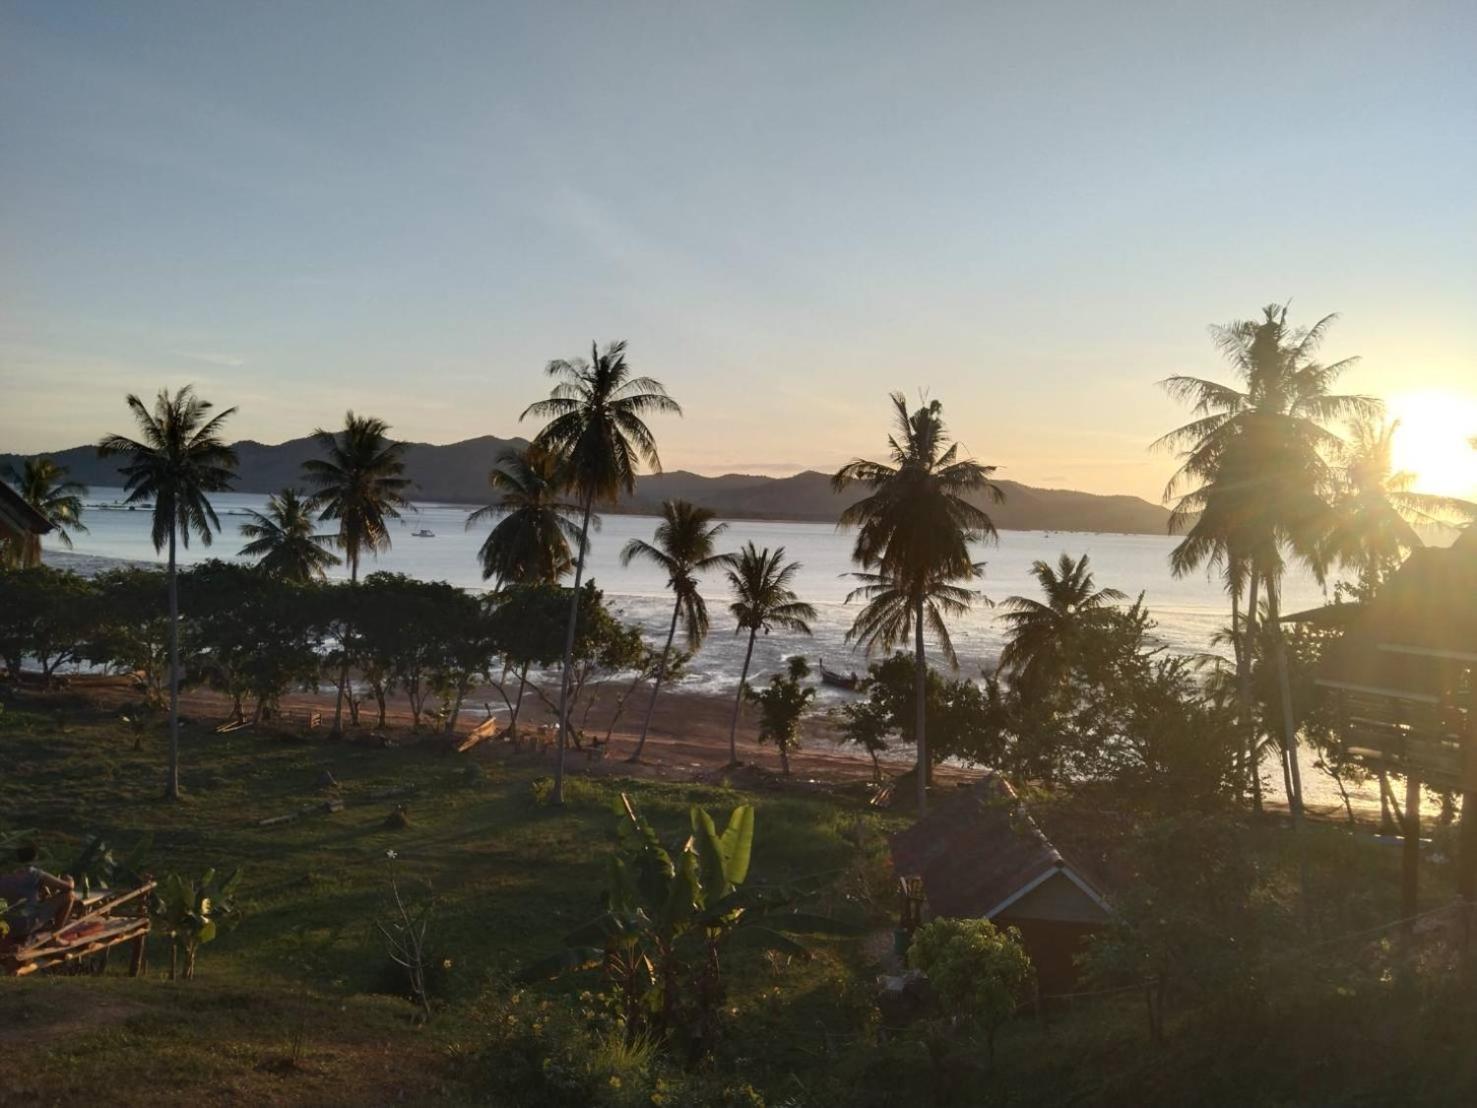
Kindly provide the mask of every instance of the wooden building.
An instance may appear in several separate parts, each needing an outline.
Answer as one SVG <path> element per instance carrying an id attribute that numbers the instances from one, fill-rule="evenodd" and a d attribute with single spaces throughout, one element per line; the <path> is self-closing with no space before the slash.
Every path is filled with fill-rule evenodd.
<path id="1" fill-rule="evenodd" d="M 1061 854 L 1033 820 L 1007 781 L 992 774 L 937 805 L 928 816 L 891 838 L 893 866 L 900 878 L 920 877 L 929 913 L 936 917 L 981 917 L 1017 929 L 1036 969 L 1043 994 L 1065 993 L 1073 988 L 1077 977 L 1074 959 L 1090 935 L 1102 927 L 1111 914 L 1108 902 L 1095 883 Z"/>
<path id="2" fill-rule="evenodd" d="M 33 508 L 6 482 L 0 480 L 0 565 L 22 564 L 24 553 L 38 543 L 39 537 L 53 530 L 51 522 Z"/>

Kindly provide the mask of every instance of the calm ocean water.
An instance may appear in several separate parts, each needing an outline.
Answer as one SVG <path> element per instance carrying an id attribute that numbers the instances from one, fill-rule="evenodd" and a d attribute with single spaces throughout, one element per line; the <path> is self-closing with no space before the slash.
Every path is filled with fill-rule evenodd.
<path id="1" fill-rule="evenodd" d="M 1203 574 L 1177 580 L 1169 573 L 1167 559 L 1175 540 L 1167 536 L 1044 532 L 1002 532 L 998 545 L 981 548 L 977 556 L 988 564 L 980 590 L 997 603 L 1014 594 L 1036 595 L 1037 585 L 1029 575 L 1034 560 L 1055 561 L 1062 552 L 1090 555 L 1099 586 L 1114 586 L 1133 597 L 1142 591 L 1158 624 L 1156 633 L 1173 651 L 1209 651 L 1212 634 L 1228 621 L 1228 603 L 1219 583 Z M 851 537 L 828 524 L 734 520 L 722 538 L 720 547 L 734 550 L 749 540 L 762 547 L 784 547 L 787 556 L 802 563 L 795 591 L 819 610 L 812 639 L 777 633 L 756 645 L 754 667 L 760 674 L 776 668 L 793 652 L 824 657 L 832 669 L 864 669 L 866 658 L 844 641 L 858 605 L 844 603 L 852 584 Z M 424 503 L 392 529 L 392 548 L 363 566 L 361 572 L 385 570 L 484 589 L 476 553 L 491 526 L 467 530 L 465 507 Z M 627 620 L 641 624 L 654 639 L 666 632 L 671 610 L 664 575 L 646 562 L 621 567 L 619 553 L 631 537 L 650 539 L 656 522 L 652 517 L 610 515 L 594 535 L 587 571 Z M 159 561 L 149 537 L 149 512 L 101 509 L 122 499 L 120 489 L 96 488 L 89 493 L 84 521 L 90 530 L 74 537 L 77 554 L 142 561 Z M 705 591 L 714 631 L 695 662 L 686 686 L 696 691 L 733 690 L 741 664 L 744 641 L 733 634 L 725 581 L 719 572 L 708 575 Z M 977 674 L 996 659 L 1003 637 L 994 613 L 984 605 L 954 624 L 952 632 L 963 672 Z M 226 493 L 213 499 L 224 529 L 209 547 L 194 543 L 180 554 L 185 564 L 210 557 L 234 558 L 242 543 L 238 531 L 247 510 L 264 508 L 265 496 Z M 1323 594 L 1311 577 L 1295 575 L 1285 584 L 1286 610 L 1321 603 Z M 413 537 L 422 529 L 434 532 L 435 538 Z"/>
<path id="2" fill-rule="evenodd" d="M 1029 568 L 1038 559 L 1054 562 L 1061 553 L 1090 555 L 1099 586 L 1113 586 L 1134 597 L 1142 591 L 1157 623 L 1156 634 L 1170 650 L 1188 653 L 1212 651 L 1211 637 L 1229 618 L 1228 602 L 1219 583 L 1204 573 L 1176 580 L 1168 570 L 1168 554 L 1176 540 L 1167 536 L 1064 532 L 1006 532 L 997 545 L 982 547 L 976 555 L 987 564 L 981 592 L 996 603 L 1016 594 L 1037 595 Z M 867 657 L 844 641 L 858 605 L 844 603 L 852 584 L 852 537 L 829 524 L 733 520 L 721 540 L 721 549 L 734 549 L 751 540 L 761 547 L 784 546 L 787 557 L 802 563 L 795 591 L 818 610 L 812 638 L 778 633 L 757 642 L 752 672 L 761 678 L 779 669 L 787 657 L 800 651 L 841 671 L 865 670 Z M 362 573 L 383 570 L 450 582 L 471 589 L 484 589 L 476 554 L 491 525 L 466 530 L 466 507 L 426 503 L 393 527 L 391 549 L 363 566 Z M 630 538 L 650 539 L 657 520 L 650 517 L 610 515 L 593 536 L 588 570 L 614 608 L 657 641 L 665 634 L 672 609 L 663 574 L 644 562 L 621 567 L 619 553 Z M 76 535 L 73 564 L 88 568 L 90 558 L 160 562 L 150 540 L 150 513 L 106 507 L 122 501 L 122 489 L 93 488 L 86 499 L 88 533 Z M 708 575 L 705 591 L 713 629 L 682 687 L 693 692 L 733 693 L 742 663 L 744 640 L 733 633 L 725 581 L 719 572 Z M 983 605 L 951 626 L 963 674 L 975 676 L 994 664 L 1003 637 L 992 609 Z M 223 528 L 210 547 L 194 543 L 179 554 L 183 565 L 211 557 L 235 558 L 242 542 L 238 532 L 247 510 L 264 508 L 266 496 L 234 493 L 213 498 Z M 1293 574 L 1284 584 L 1284 611 L 1323 603 L 1324 593 L 1309 574 Z M 1313 805 L 1337 805 L 1338 795 L 1306 755 L 1302 760 L 1306 794 Z M 1280 791 L 1280 769 L 1267 766 L 1273 794 Z M 836 703 L 848 695 L 823 688 L 822 703 Z M 1362 789 L 1361 802 L 1378 804 L 1377 794 Z M 48 551 L 61 550 L 55 540 L 46 540 Z M 422 529 L 435 532 L 431 538 L 413 536 Z"/>

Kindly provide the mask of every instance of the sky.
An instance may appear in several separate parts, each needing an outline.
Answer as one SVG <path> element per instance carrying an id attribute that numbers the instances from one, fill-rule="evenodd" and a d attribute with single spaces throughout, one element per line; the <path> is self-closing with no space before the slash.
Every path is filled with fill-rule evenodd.
<path id="1" fill-rule="evenodd" d="M 232 436 L 274 443 L 340 421 L 346 408 L 383 416 L 404 439 L 438 442 L 535 431 L 517 417 L 549 388 L 542 366 L 624 337 L 633 366 L 664 381 L 686 415 L 654 422 L 666 469 L 781 474 L 883 452 L 892 390 L 941 399 L 952 431 L 976 457 L 1024 483 L 1158 497 L 1174 462 L 1147 444 L 1187 417 L 1154 387 L 1168 373 L 1225 374 L 1205 328 L 1289 299 L 1297 322 L 1340 312 L 1325 352 L 1363 357 L 1344 384 L 1386 398 L 1406 420 L 1400 457 L 1440 491 L 1477 493 L 1477 468 L 1460 435 L 1477 433 L 1477 12 L 1471 3 L 772 3 L 249 3 L 0 2 L 0 452 L 56 450 L 129 428 L 123 395 L 191 382 L 219 405 L 238 405 Z"/>

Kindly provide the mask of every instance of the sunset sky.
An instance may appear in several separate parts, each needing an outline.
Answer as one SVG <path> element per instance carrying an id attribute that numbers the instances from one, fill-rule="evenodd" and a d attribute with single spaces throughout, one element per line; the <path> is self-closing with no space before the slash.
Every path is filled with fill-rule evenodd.
<path id="1" fill-rule="evenodd" d="M 1184 417 L 1152 384 L 1169 373 L 1224 374 L 1205 328 L 1290 298 L 1295 320 L 1341 312 L 1326 353 L 1364 357 L 1347 386 L 1388 397 L 1407 425 L 1401 455 L 1433 490 L 1477 492 L 1477 328 L 1477 11 L 1471 3 L 1014 4 L 784 3 L 22 3 L 0 0 L 0 452 L 60 449 L 127 426 L 122 394 L 193 382 L 212 400 L 240 406 L 235 435 L 275 442 L 339 420 L 347 407 L 384 416 L 402 438 L 439 442 L 520 431 L 517 414 L 546 391 L 543 363 L 625 337 L 635 367 L 664 380 L 688 416 L 656 423 L 667 468 L 783 474 L 882 450 L 889 389 L 940 397 L 954 431 L 976 456 L 1027 483 L 1158 497 L 1172 462 L 1146 445 Z"/>

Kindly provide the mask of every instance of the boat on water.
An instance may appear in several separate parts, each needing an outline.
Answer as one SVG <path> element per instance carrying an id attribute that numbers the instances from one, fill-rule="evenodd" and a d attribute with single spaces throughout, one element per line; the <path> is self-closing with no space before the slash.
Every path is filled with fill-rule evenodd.
<path id="1" fill-rule="evenodd" d="M 429 529 L 424 528 L 411 533 L 413 537 L 429 538 L 436 537 L 434 532 Z"/>
<path id="2" fill-rule="evenodd" d="M 848 675 L 826 668 L 822 658 L 818 666 L 822 683 L 826 685 L 851 691 L 857 691 L 863 679 L 853 671 Z"/>

